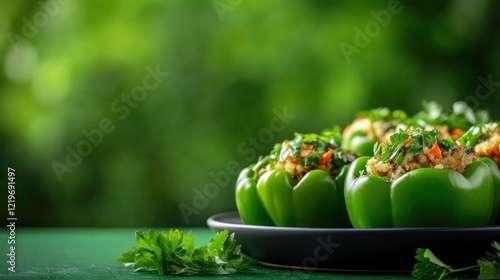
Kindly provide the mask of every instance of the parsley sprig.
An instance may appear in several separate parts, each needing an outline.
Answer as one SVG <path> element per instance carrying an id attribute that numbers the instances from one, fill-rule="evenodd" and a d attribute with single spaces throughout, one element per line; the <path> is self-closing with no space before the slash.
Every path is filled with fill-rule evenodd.
<path id="1" fill-rule="evenodd" d="M 124 253 L 116 261 L 127 265 L 131 265 L 135 271 L 143 271 L 156 272 L 160 274 L 203 275 L 209 275 L 232 274 L 238 272 L 250 272 L 251 270 L 248 266 L 251 262 L 250 258 L 242 254 L 240 249 L 241 245 L 237 245 L 233 232 L 230 236 L 228 230 L 220 231 L 210 241 L 207 246 L 203 246 L 196 248 L 194 241 L 194 235 L 186 234 L 176 229 L 169 232 L 156 233 L 151 230 L 148 234 L 141 231 L 136 231 L 135 236 L 136 236 L 137 246 Z"/>
<path id="2" fill-rule="evenodd" d="M 456 274 L 460 272 L 475 270 L 479 269 L 478 279 L 500 279 L 500 243 L 495 241 L 491 244 L 495 251 L 494 253 L 486 252 L 485 256 L 478 259 L 476 265 L 458 269 L 455 269 L 438 259 L 430 249 L 417 248 L 415 259 L 419 262 L 416 263 L 412 272 L 413 276 L 420 279 L 444 279 L 452 274 Z"/>

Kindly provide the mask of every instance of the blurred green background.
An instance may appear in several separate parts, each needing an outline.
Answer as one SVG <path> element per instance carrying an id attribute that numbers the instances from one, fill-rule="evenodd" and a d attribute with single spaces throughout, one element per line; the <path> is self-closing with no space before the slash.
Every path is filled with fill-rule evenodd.
<path id="1" fill-rule="evenodd" d="M 494 119 L 499 119 L 500 67 L 500 2 L 496 1 L 263 1 L 233 0 L 199 1 L 111 1 L 44 0 L 38 1 L 4 1 L 0 10 L 0 149 L 3 172 L 0 176 L 6 183 L 7 167 L 16 169 L 16 215 L 21 226 L 97 226 L 102 227 L 125 226 L 135 227 L 204 226 L 207 217 L 216 213 L 235 210 L 234 193 L 235 172 L 269 151 L 274 143 L 293 136 L 293 131 L 318 132 L 335 124 L 343 126 L 351 122 L 357 111 L 382 106 L 414 113 L 420 110 L 422 100 L 436 100 L 449 109 L 454 101 L 463 100 L 475 109 L 489 109 Z M 7 215 L 7 190 L 5 185 L 0 204 L 2 221 Z"/>

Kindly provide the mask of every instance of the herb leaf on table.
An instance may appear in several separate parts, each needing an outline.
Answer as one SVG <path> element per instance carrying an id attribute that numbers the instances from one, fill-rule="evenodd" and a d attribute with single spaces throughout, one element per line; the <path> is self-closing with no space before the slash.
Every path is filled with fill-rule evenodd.
<path id="1" fill-rule="evenodd" d="M 251 263 L 251 259 L 241 253 L 241 246 L 237 244 L 233 234 L 229 235 L 228 230 L 219 232 L 212 238 L 207 246 L 203 246 L 196 248 L 194 241 L 194 235 L 186 234 L 177 229 L 172 230 L 168 233 L 163 232 L 157 233 L 151 230 L 149 234 L 141 231 L 136 231 L 135 236 L 136 236 L 137 246 L 124 253 L 116 261 L 127 265 L 131 265 L 135 271 L 143 271 L 156 272 L 160 274 L 203 275 L 208 275 L 231 274 L 239 272 L 249 272 L 253 271 L 247 266 Z"/>
<path id="2" fill-rule="evenodd" d="M 443 279 L 452 274 L 455 274 L 461 272 L 475 270 L 479 269 L 478 279 L 500 279 L 500 243 L 495 241 L 490 245 L 495 249 L 495 253 L 486 252 L 485 256 L 477 260 L 477 265 L 473 265 L 465 268 L 455 269 L 438 259 L 430 249 L 417 248 L 415 257 L 418 262 L 416 263 L 412 272 L 413 276 L 420 279 Z"/>

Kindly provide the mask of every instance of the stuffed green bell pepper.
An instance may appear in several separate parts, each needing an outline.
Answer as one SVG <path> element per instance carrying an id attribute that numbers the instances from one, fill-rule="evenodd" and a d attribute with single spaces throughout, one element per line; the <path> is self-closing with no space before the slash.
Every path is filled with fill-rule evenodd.
<path id="1" fill-rule="evenodd" d="M 500 171 L 490 158 L 478 158 L 473 149 L 460 146 L 450 138 L 441 140 L 436 129 L 429 131 L 399 132 L 390 136 L 390 142 L 385 142 L 375 147 L 374 157 L 360 157 L 351 164 L 345 181 L 345 198 L 346 206 L 351 223 L 356 228 L 423 227 L 468 227 L 493 225 L 497 219 L 500 211 Z"/>
<path id="2" fill-rule="evenodd" d="M 364 156 L 373 156 L 373 146 L 377 143 L 383 141 L 400 128 L 406 128 L 405 123 L 407 119 L 405 112 L 398 110 L 392 111 L 387 108 L 378 108 L 358 113 L 358 117 L 349 125 L 344 129 L 343 134 L 342 148 L 349 151 L 357 152 Z"/>
<path id="3" fill-rule="evenodd" d="M 293 227 L 351 227 L 345 207 L 343 192 L 344 181 L 348 166 L 357 156 L 340 149 L 340 132 L 336 133 L 326 131 L 321 134 L 296 134 L 293 140 L 277 144 L 270 154 L 260 160 L 256 164 L 242 170 L 236 184 L 236 203 L 241 219 L 245 224 L 258 225 L 271 225 Z"/>

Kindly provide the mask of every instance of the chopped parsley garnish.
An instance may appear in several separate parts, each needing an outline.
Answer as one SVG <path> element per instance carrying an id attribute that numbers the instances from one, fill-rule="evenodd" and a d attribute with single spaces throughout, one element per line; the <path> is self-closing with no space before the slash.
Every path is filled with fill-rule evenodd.
<path id="1" fill-rule="evenodd" d="M 316 168 L 320 160 L 320 155 L 318 152 L 307 157 L 301 157 L 299 160 L 299 164 L 304 165 L 311 166 L 311 168 Z"/>
<path id="2" fill-rule="evenodd" d="M 303 140 L 304 136 L 303 134 L 296 133 L 295 135 L 296 137 L 290 142 L 289 146 L 291 150 L 291 156 L 295 158 L 299 157 L 302 147 Z"/>
<path id="3" fill-rule="evenodd" d="M 441 139 L 438 134 L 437 128 L 430 131 L 425 131 L 417 130 L 407 133 L 402 130 L 390 136 L 390 142 L 384 142 L 375 146 L 374 152 L 374 156 L 379 158 L 382 162 L 388 162 L 394 160 L 399 165 L 403 162 L 404 156 L 404 152 L 411 155 L 415 155 L 423 152 L 424 147 L 430 148 L 437 142 L 440 148 L 452 149 L 459 146 L 451 139 Z"/>
<path id="4" fill-rule="evenodd" d="M 335 167 L 339 168 L 353 161 L 356 157 L 355 155 L 347 153 L 340 148 L 341 139 L 341 130 L 338 126 L 334 128 L 322 131 L 320 134 L 312 133 L 307 134 L 295 133 L 295 138 L 289 141 L 285 141 L 286 144 L 282 143 L 276 144 L 270 155 L 269 163 L 271 168 L 273 168 L 277 161 L 283 162 L 289 157 L 295 158 L 300 165 L 309 166 L 314 169 L 319 165 L 324 164 L 326 165 L 324 155 L 331 152 L 331 157 L 327 157 L 327 162 L 330 162 Z M 300 155 L 304 148 L 304 146 L 309 146 L 313 147 L 308 149 L 309 154 L 305 155 Z"/>
<path id="5" fill-rule="evenodd" d="M 463 130 L 469 129 L 472 125 L 476 125 L 489 122 L 490 118 L 488 111 L 484 110 L 479 110 L 475 112 L 465 102 L 461 101 L 453 103 L 453 109 L 448 111 L 449 112 L 444 111 L 441 105 L 434 101 L 429 102 L 423 101 L 422 106 L 423 106 L 423 110 L 414 115 L 410 120 L 410 122 L 413 126 L 420 127 L 424 127 L 431 124 L 432 126 L 439 125 L 448 126 L 450 129 L 455 128 L 459 128 Z"/>

